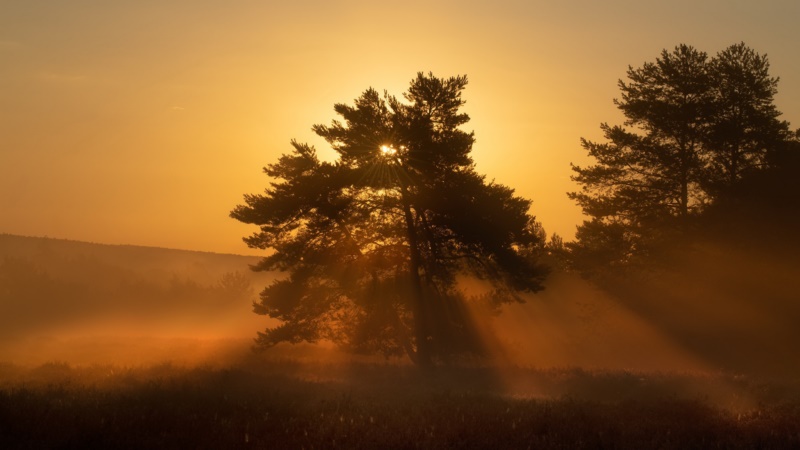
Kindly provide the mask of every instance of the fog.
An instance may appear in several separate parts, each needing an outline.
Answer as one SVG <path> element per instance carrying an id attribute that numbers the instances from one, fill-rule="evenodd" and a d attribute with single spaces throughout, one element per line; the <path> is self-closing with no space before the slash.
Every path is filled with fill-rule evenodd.
<path id="1" fill-rule="evenodd" d="M 800 361 L 796 356 L 796 343 L 800 341 L 800 301 L 800 264 L 795 259 L 771 252 L 708 241 L 671 256 L 668 261 L 658 266 L 627 271 L 624 277 L 607 277 L 604 290 L 574 274 L 555 273 L 550 279 L 544 292 L 528 298 L 526 303 L 507 307 L 497 321 L 496 332 L 509 359 L 518 364 L 542 367 L 581 367 L 592 369 L 675 372 L 736 373 L 775 377 L 797 377 L 800 372 Z"/>
<path id="2" fill-rule="evenodd" d="M 630 272 L 625 278 L 609 278 L 603 288 L 577 274 L 554 270 L 541 293 L 525 296 L 525 303 L 506 305 L 495 313 L 475 307 L 470 310 L 492 355 L 484 364 L 494 367 L 511 395 L 541 396 L 564 394 L 560 389 L 523 371 L 578 370 L 594 373 L 667 374 L 698 377 L 737 376 L 797 379 L 799 366 L 794 345 L 800 341 L 800 319 L 798 263 L 789 258 L 708 242 L 676 256 L 662 267 Z M 61 241 L 3 236 L 3 336 L 0 342 L 0 362 L 29 367 L 56 361 L 78 366 L 97 364 L 145 366 L 168 362 L 184 366 L 232 366 L 259 358 L 310 362 L 332 377 L 330 364 L 352 362 L 409 367 L 409 360 L 357 357 L 338 351 L 331 345 L 283 345 L 259 354 L 250 351 L 256 332 L 276 323 L 251 312 L 256 293 L 276 275 L 253 273 L 246 268 L 255 258 L 153 249 L 101 246 Z"/>
<path id="3" fill-rule="evenodd" d="M 27 366 L 56 361 L 79 365 L 96 364 L 146 365 L 170 361 L 183 364 L 218 363 L 231 360 L 225 353 L 247 353 L 252 337 L 268 322 L 251 312 L 257 290 L 275 276 L 251 272 L 247 266 L 256 262 L 256 258 L 152 248 L 102 245 L 59 240 L 1 235 L 0 241 L 0 361 Z"/>
<path id="4" fill-rule="evenodd" d="M 574 274 L 555 274 L 548 282 L 544 292 L 526 297 L 526 303 L 506 306 L 495 322 L 494 330 L 503 358 L 516 365 L 539 367 L 580 367 L 593 370 L 670 371 L 700 371 L 708 369 L 703 362 L 678 345 L 654 324 L 627 308 L 621 301 Z"/>

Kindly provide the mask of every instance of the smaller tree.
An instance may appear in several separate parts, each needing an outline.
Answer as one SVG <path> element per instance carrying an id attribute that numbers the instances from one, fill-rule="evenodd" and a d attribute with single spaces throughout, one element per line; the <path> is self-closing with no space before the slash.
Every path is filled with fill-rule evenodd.
<path id="1" fill-rule="evenodd" d="M 778 78 L 769 76 L 769 63 L 766 55 L 760 55 L 742 43 L 731 46 L 721 52 L 710 62 L 711 86 L 711 102 L 708 119 L 709 127 L 704 144 L 707 155 L 707 169 L 704 188 L 715 197 L 724 191 L 734 188 L 743 177 L 767 166 L 770 152 L 776 152 L 789 137 L 789 124 L 779 120 L 780 113 L 774 104 L 774 96 L 777 92 Z"/>
<path id="2" fill-rule="evenodd" d="M 702 119 L 708 100 L 708 76 L 706 68 L 707 55 L 687 45 L 680 45 L 672 52 L 663 51 L 655 63 L 646 63 L 639 69 L 629 68 L 627 73 L 630 82 L 619 81 L 622 98 L 614 101 L 626 118 L 625 125 L 634 128 L 632 132 L 621 126 L 600 125 L 608 143 L 597 143 L 582 139 L 582 145 L 598 164 L 586 167 L 573 166 L 573 180 L 582 185 L 582 191 L 568 194 L 584 209 L 585 213 L 604 222 L 618 222 L 634 228 L 662 221 L 668 217 L 686 217 L 701 205 L 705 197 L 698 187 L 702 177 L 701 148 L 706 125 Z"/>
<path id="3" fill-rule="evenodd" d="M 573 180 L 581 185 L 581 191 L 567 194 L 592 218 L 579 227 L 576 243 L 570 244 L 574 257 L 608 258 L 605 263 L 627 261 L 636 256 L 645 256 L 661 243 L 672 241 L 686 232 L 693 221 L 710 205 L 724 197 L 729 200 L 747 174 L 766 168 L 772 154 L 782 148 L 789 137 L 788 124 L 777 119 L 780 114 L 772 103 L 778 79 L 769 76 L 767 59 L 741 43 L 729 47 L 712 58 L 688 45 L 679 45 L 671 52 L 664 50 L 656 61 L 627 71 L 628 82 L 618 81 L 622 96 L 615 103 L 625 116 L 624 126 L 600 125 L 608 142 L 598 143 L 582 139 L 581 144 L 597 163 L 586 167 L 573 166 Z"/>

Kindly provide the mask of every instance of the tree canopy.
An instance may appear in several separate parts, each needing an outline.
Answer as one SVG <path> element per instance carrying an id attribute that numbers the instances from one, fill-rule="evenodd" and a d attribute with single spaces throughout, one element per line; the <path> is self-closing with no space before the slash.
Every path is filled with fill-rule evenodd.
<path id="1" fill-rule="evenodd" d="M 311 128 L 331 145 L 338 157 L 332 162 L 320 160 L 314 148 L 292 140 L 292 151 L 264 169 L 273 182 L 263 195 L 245 195 L 245 204 L 236 207 L 230 215 L 237 220 L 260 226 L 260 230 L 245 240 L 250 247 L 272 250 L 255 269 L 286 271 L 288 275 L 265 288 L 254 311 L 280 320 L 282 324 L 259 333 L 257 346 L 268 347 L 283 342 L 330 340 L 355 351 L 407 356 L 422 366 L 457 353 L 480 351 L 481 344 L 465 304 L 468 300 L 459 283 L 462 276 L 475 276 L 492 287 L 481 299 L 497 304 L 522 300 L 518 293 L 539 291 L 546 271 L 535 262 L 544 238 L 542 229 L 529 212 L 531 201 L 514 195 L 514 190 L 478 175 L 470 155 L 475 135 L 459 128 L 470 120 L 461 110 L 467 77 L 440 78 L 419 72 L 402 99 L 368 88 L 352 105 L 336 104 L 333 109 L 342 119 Z"/>
<path id="2" fill-rule="evenodd" d="M 683 44 L 670 51 L 664 50 L 655 62 L 647 62 L 638 68 L 628 67 L 627 81 L 619 80 L 621 97 L 613 101 L 626 118 L 623 125 L 601 125 L 606 141 L 600 143 L 582 139 L 582 146 L 597 163 L 585 167 L 573 166 L 573 180 L 581 185 L 581 191 L 568 193 L 591 219 L 579 227 L 573 251 L 597 262 L 618 262 L 646 253 L 653 243 L 684 232 L 696 217 L 721 198 L 728 197 L 755 173 L 773 167 L 778 153 L 792 137 L 787 123 L 778 119 L 780 115 L 773 102 L 779 80 L 770 76 L 768 58 L 741 43 L 730 46 L 711 58 L 704 52 Z"/>

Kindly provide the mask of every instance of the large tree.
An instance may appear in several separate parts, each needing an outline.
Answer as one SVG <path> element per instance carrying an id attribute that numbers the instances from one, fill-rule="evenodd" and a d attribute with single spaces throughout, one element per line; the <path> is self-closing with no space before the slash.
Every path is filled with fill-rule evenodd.
<path id="1" fill-rule="evenodd" d="M 627 81 L 619 80 L 621 98 L 614 101 L 626 119 L 622 126 L 601 125 L 607 142 L 581 141 L 584 148 L 597 163 L 586 167 L 573 166 L 573 180 L 581 185 L 581 191 L 568 193 L 591 219 L 579 228 L 578 241 L 571 246 L 579 255 L 611 258 L 606 262 L 623 261 L 647 253 L 654 243 L 684 232 L 695 217 L 724 193 L 734 190 L 744 174 L 766 167 L 770 151 L 779 148 L 788 137 L 788 124 L 778 120 L 779 113 L 773 103 L 777 80 L 769 76 L 767 59 L 742 44 L 734 44 L 712 58 L 688 45 L 679 45 L 671 52 L 664 50 L 659 58 L 638 68 L 628 67 Z M 619 246 L 612 251 L 596 246 L 605 242 L 616 242 Z"/>
<path id="2" fill-rule="evenodd" d="M 230 213 L 235 219 L 260 226 L 260 231 L 245 239 L 250 247 L 273 250 L 255 269 L 287 271 L 289 276 L 274 282 L 263 291 L 254 311 L 280 320 L 282 324 L 258 334 L 257 345 L 267 347 L 283 342 L 331 340 L 353 350 L 391 355 L 404 353 L 421 366 L 460 352 L 480 351 L 480 344 L 460 286 L 460 277 L 469 275 L 485 280 L 491 287 L 483 297 L 497 304 L 522 299 L 516 293 L 539 291 L 544 274 L 534 258 L 543 244 L 542 230 L 529 213 L 530 201 L 514 195 L 514 190 L 478 175 L 470 155 L 475 136 L 460 129 L 470 118 L 460 110 L 464 103 L 461 94 L 468 81 L 464 76 L 442 79 L 419 73 L 402 100 L 369 88 L 352 105 L 336 104 L 334 108 L 341 118 L 328 126 L 315 125 L 312 130 L 327 141 L 338 155 L 334 162 L 321 161 L 312 147 L 292 141 L 293 151 L 264 169 L 273 181 L 263 195 L 245 195 L 245 202 Z"/>

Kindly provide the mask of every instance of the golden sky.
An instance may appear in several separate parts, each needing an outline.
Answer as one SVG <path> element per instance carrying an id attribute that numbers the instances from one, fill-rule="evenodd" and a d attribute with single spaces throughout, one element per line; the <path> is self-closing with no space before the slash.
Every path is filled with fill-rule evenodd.
<path id="1" fill-rule="evenodd" d="M 623 121 L 612 102 L 627 67 L 656 59 L 661 50 L 684 42 L 712 54 L 740 41 L 769 56 L 772 76 L 781 76 L 776 104 L 796 129 L 800 124 L 800 26 L 800 2 L 794 1 L 526 1 L 305 1 L 7 0 L 0 3 L 0 233 L 250 254 L 240 238 L 256 230 L 227 217 L 244 193 L 260 193 L 269 182 L 260 169 L 290 149 L 290 139 L 312 143 L 325 155 L 325 144 L 309 128 L 334 119 L 333 103 L 350 102 L 371 86 L 400 96 L 418 70 L 442 77 L 465 73 L 469 78 L 464 111 L 473 118 L 466 128 L 476 132 L 474 155 L 478 171 L 534 200 L 533 212 L 548 230 L 571 239 L 582 213 L 565 195 L 575 188 L 568 163 L 585 161 L 579 138 L 600 139 L 599 123 Z"/>

